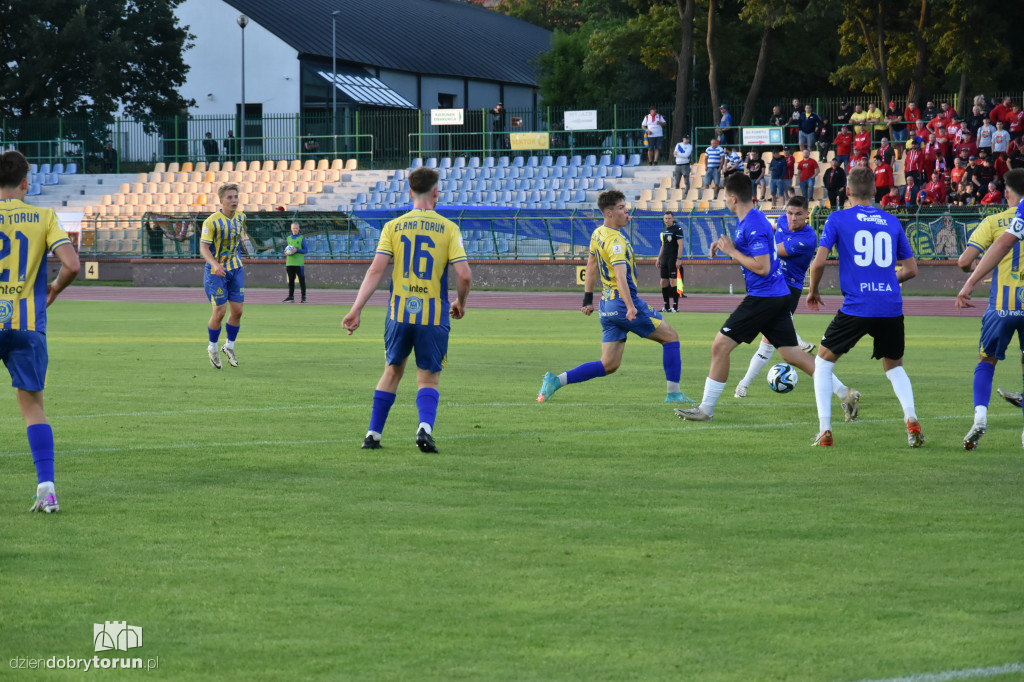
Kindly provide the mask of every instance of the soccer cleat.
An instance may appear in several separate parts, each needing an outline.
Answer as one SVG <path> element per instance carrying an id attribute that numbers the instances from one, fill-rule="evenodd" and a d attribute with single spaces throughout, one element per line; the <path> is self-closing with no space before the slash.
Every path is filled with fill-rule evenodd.
<path id="1" fill-rule="evenodd" d="M 679 312 L 677 307 L 675 306 L 673 306 L 670 310 L 671 313 L 677 313 Z"/>
<path id="2" fill-rule="evenodd" d="M 685 393 L 681 392 L 669 392 L 665 400 L 666 403 L 692 403 L 696 401 L 688 397 Z"/>
<path id="3" fill-rule="evenodd" d="M 925 442 L 919 422 L 910 420 L 907 420 L 906 425 L 908 436 L 908 442 L 911 447 L 916 448 L 922 446 Z"/>
<path id="4" fill-rule="evenodd" d="M 832 430 L 824 430 L 816 436 L 815 440 L 812 442 L 812 446 L 830 447 L 834 444 Z"/>
<path id="5" fill-rule="evenodd" d="M 432 435 L 423 428 L 420 428 L 416 436 L 416 443 L 422 453 L 437 453 L 439 452 L 432 438 Z"/>
<path id="6" fill-rule="evenodd" d="M 537 402 L 546 402 L 561 386 L 559 377 L 547 371 L 544 375 L 541 389 L 537 398 Z"/>
<path id="7" fill-rule="evenodd" d="M 748 387 L 741 384 L 738 384 L 735 390 L 734 395 L 735 398 L 743 398 L 747 397 L 747 389 Z"/>
<path id="8" fill-rule="evenodd" d="M 844 414 L 844 421 L 847 422 L 853 421 L 858 416 L 859 406 L 859 402 L 861 395 L 859 391 L 848 388 L 846 397 L 840 401 Z"/>
<path id="9" fill-rule="evenodd" d="M 816 344 L 810 342 L 806 342 L 799 346 L 800 350 L 810 354 L 814 352 L 816 348 Z"/>
<path id="10" fill-rule="evenodd" d="M 289 296 L 282 301 L 282 303 L 294 302 L 294 297 L 290 296 Z"/>
<path id="11" fill-rule="evenodd" d="M 218 370 L 222 368 L 221 361 L 217 350 L 214 346 L 212 349 L 208 348 L 208 353 L 210 361 L 214 368 L 218 369 Z"/>
<path id="12" fill-rule="evenodd" d="M 59 506 L 52 483 L 51 484 L 39 485 L 36 494 L 33 498 L 33 504 L 29 511 L 33 512 L 55 513 L 59 511 Z"/>
<path id="13" fill-rule="evenodd" d="M 671 308 L 669 306 L 666 305 L 659 311 L 665 313 L 671 312 Z"/>
<path id="14" fill-rule="evenodd" d="M 682 419 L 690 421 L 705 421 L 709 422 L 713 420 L 713 415 L 709 415 L 703 412 L 698 405 L 698 407 L 687 409 L 676 408 L 674 412 L 676 416 Z"/>
<path id="15" fill-rule="evenodd" d="M 302 303 L 306 303 L 307 302 L 305 297 L 302 297 L 300 302 Z"/>
<path id="16" fill-rule="evenodd" d="M 234 367 L 238 367 L 238 360 L 233 348 L 230 348 L 225 345 L 220 349 L 227 357 L 229 364 Z"/>
<path id="17" fill-rule="evenodd" d="M 970 451 L 976 449 L 981 438 L 986 432 L 986 425 L 975 423 L 963 440 L 963 449 Z"/>
<path id="18" fill-rule="evenodd" d="M 380 440 L 379 440 L 368 434 L 365 438 L 361 446 L 362 449 L 380 449 L 382 448 Z"/>
<path id="19" fill-rule="evenodd" d="M 1017 393 L 1006 391 L 1000 388 L 997 388 L 997 393 L 1008 402 L 1018 408 L 1021 408 L 1023 399 L 1021 393 Z"/>

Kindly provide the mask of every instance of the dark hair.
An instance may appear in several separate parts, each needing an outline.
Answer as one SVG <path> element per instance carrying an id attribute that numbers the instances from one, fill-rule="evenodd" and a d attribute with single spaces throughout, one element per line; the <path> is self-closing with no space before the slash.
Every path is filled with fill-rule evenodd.
<path id="1" fill-rule="evenodd" d="M 437 186 L 439 179 L 439 175 L 437 171 L 433 169 L 425 167 L 420 167 L 409 173 L 408 180 L 409 186 L 412 192 L 417 195 L 424 195 L 429 193 Z"/>
<path id="2" fill-rule="evenodd" d="M 1006 186 L 1017 195 L 1024 198 L 1024 169 L 1018 168 L 1006 172 L 1003 179 Z"/>
<path id="3" fill-rule="evenodd" d="M 663 215 L 669 215 L 674 217 L 674 213 L 672 211 L 666 210 Z"/>
<path id="4" fill-rule="evenodd" d="M 749 176 L 739 173 L 734 173 L 724 180 L 724 191 L 736 197 L 738 201 L 745 204 L 751 202 L 753 198 L 753 186 Z"/>
<path id="5" fill-rule="evenodd" d="M 0 157 L 0 187 L 9 188 L 18 188 L 27 176 L 29 171 L 29 165 L 23 154 L 14 150 L 4 152 Z"/>
<path id="6" fill-rule="evenodd" d="M 615 207 L 620 202 L 625 202 L 625 196 L 621 191 L 612 189 L 602 192 L 598 198 L 598 207 L 602 212 Z"/>
<path id="7" fill-rule="evenodd" d="M 807 209 L 808 207 L 808 202 L 806 198 L 799 195 L 795 195 L 787 201 L 787 206 L 790 206 L 798 208 Z"/>

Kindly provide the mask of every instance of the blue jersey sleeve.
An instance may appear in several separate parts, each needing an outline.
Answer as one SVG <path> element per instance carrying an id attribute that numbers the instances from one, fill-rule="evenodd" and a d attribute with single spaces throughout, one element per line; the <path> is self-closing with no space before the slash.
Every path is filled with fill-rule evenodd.
<path id="1" fill-rule="evenodd" d="M 914 254 L 910 245 L 907 237 L 901 226 L 900 227 L 897 233 L 896 261 L 902 261 L 914 257 Z"/>

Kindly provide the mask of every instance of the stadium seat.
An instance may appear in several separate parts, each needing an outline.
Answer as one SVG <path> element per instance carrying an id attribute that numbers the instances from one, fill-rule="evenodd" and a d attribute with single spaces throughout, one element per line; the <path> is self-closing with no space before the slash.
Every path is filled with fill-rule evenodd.
<path id="1" fill-rule="evenodd" d="M 630 154 L 627 165 L 629 167 L 641 166 L 641 154 Z"/>
<path id="2" fill-rule="evenodd" d="M 582 189 L 578 189 L 575 193 L 572 200 L 575 203 L 587 203 L 586 191 Z"/>
<path id="3" fill-rule="evenodd" d="M 554 163 L 553 157 L 549 156 L 543 156 L 539 164 L 539 167 L 544 168 L 548 168 L 553 167 Z"/>
<path id="4" fill-rule="evenodd" d="M 491 156 L 483 157 L 482 164 L 482 168 L 495 168 L 495 158 Z"/>
<path id="5" fill-rule="evenodd" d="M 481 167 L 480 158 L 478 157 L 470 157 L 468 161 L 468 168 L 477 169 Z"/>
<path id="6" fill-rule="evenodd" d="M 42 184 L 47 185 L 58 185 L 60 181 L 60 176 L 55 173 L 50 173 L 45 175 Z"/>
<path id="7" fill-rule="evenodd" d="M 29 166 L 29 172 L 33 174 L 38 174 L 39 172 L 39 165 L 35 163 L 30 163 Z"/>
<path id="8" fill-rule="evenodd" d="M 513 168 L 522 168 L 524 165 L 524 160 L 522 156 L 517 156 L 512 159 L 511 166 Z"/>
<path id="9" fill-rule="evenodd" d="M 438 169 L 450 169 L 452 166 L 452 159 L 449 157 L 445 157 L 441 159 L 438 165 Z"/>
<path id="10" fill-rule="evenodd" d="M 38 173 L 42 175 L 49 175 L 52 171 L 51 164 L 45 163 L 40 166 Z"/>
<path id="11" fill-rule="evenodd" d="M 353 158 L 346 161 L 344 170 L 349 171 L 353 171 L 357 170 L 358 166 L 358 159 Z"/>
<path id="12" fill-rule="evenodd" d="M 502 168 L 509 168 L 510 164 L 509 158 L 506 156 L 502 156 L 497 158 L 497 167 Z"/>
<path id="13" fill-rule="evenodd" d="M 435 157 L 431 157 L 426 160 L 425 166 L 428 168 L 437 169 L 438 167 L 438 161 Z"/>
<path id="14" fill-rule="evenodd" d="M 35 183 L 30 185 L 26 194 L 26 195 L 31 196 L 37 196 L 42 194 L 42 183 Z"/>
<path id="15" fill-rule="evenodd" d="M 573 166 L 578 166 L 583 165 L 582 156 L 580 155 L 573 155 L 570 159 L 568 165 Z"/>
<path id="16" fill-rule="evenodd" d="M 192 162 L 183 162 L 179 171 L 180 172 L 186 173 L 190 173 L 193 171 L 194 167 Z"/>
<path id="17" fill-rule="evenodd" d="M 465 156 L 460 156 L 455 159 L 453 164 L 453 168 L 461 169 L 465 168 L 467 164 Z"/>
<path id="18" fill-rule="evenodd" d="M 612 159 L 610 154 L 603 154 L 600 158 L 598 165 L 603 167 L 612 165 Z"/>
<path id="19" fill-rule="evenodd" d="M 626 165 L 626 156 L 623 154 L 618 154 L 615 156 L 612 166 L 622 166 Z"/>
<path id="20" fill-rule="evenodd" d="M 58 163 L 53 165 L 51 173 L 56 174 L 64 174 L 64 163 Z"/>
<path id="21" fill-rule="evenodd" d="M 583 165 L 588 166 L 597 166 L 597 159 L 596 155 L 591 154 L 586 156 L 583 162 Z"/>

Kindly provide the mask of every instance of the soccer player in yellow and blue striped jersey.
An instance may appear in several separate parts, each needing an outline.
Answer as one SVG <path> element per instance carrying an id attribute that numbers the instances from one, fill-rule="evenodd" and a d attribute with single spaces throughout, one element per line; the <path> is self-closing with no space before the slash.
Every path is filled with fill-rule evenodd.
<path id="1" fill-rule="evenodd" d="M 599 195 L 598 206 L 604 216 L 604 224 L 595 230 L 592 236 L 586 272 L 585 289 L 582 312 L 589 316 L 594 312 L 593 291 L 599 275 L 603 290 L 598 310 L 603 331 L 601 360 L 586 363 L 561 374 L 545 373 L 537 401 L 545 402 L 562 386 L 605 376 L 616 371 L 620 365 L 628 332 L 653 340 L 663 346 L 663 362 L 667 383 L 666 403 L 690 401 L 679 389 L 681 369 L 680 349 L 677 332 L 653 308 L 638 296 L 636 282 L 636 266 L 632 247 L 621 231 L 629 222 L 629 212 L 622 191 L 610 190 Z"/>
<path id="2" fill-rule="evenodd" d="M 432 436 L 439 398 L 439 376 L 445 365 L 450 327 L 449 318 L 460 319 L 464 315 L 466 298 L 471 288 L 471 273 L 458 226 L 435 212 L 438 194 L 438 173 L 433 169 L 419 168 L 408 175 L 413 210 L 387 223 L 382 231 L 375 255 L 350 311 L 343 320 L 343 325 L 350 335 L 359 327 L 361 311 L 381 280 L 389 263 L 393 261 L 392 281 L 385 323 L 386 367 L 375 391 L 369 428 L 362 447 L 366 449 L 379 449 L 382 433 L 409 355 L 415 350 L 418 388 L 416 400 L 419 418 L 416 442 L 422 452 L 437 452 Z M 448 304 L 448 264 L 453 266 L 456 276 L 457 301 Z"/>
<path id="3" fill-rule="evenodd" d="M 246 218 L 244 213 L 238 210 L 239 197 L 238 186 L 234 184 L 224 184 L 217 189 L 221 208 L 204 221 L 200 241 L 200 253 L 206 262 L 204 269 L 204 289 L 213 307 L 212 315 L 208 324 L 208 355 L 212 365 L 217 369 L 222 369 L 217 346 L 222 323 L 230 305 L 230 313 L 226 324 L 227 340 L 221 349 L 232 366 L 237 367 L 238 363 L 234 348 L 244 304 L 244 270 L 241 259 L 241 247 L 245 238 Z"/>
<path id="4" fill-rule="evenodd" d="M 31 510 L 52 513 L 60 510 L 54 487 L 54 444 L 53 433 L 44 413 L 43 398 L 48 360 L 46 337 L 46 311 L 62 290 L 74 280 L 80 269 L 77 253 L 52 210 L 33 207 L 25 203 L 29 166 L 24 156 L 15 150 L 0 154 L 0 358 L 8 369 L 26 427 L 28 440 L 37 473 L 37 491 Z M 53 251 L 61 262 L 61 269 L 53 283 L 47 284 L 47 251 Z"/>
<path id="5" fill-rule="evenodd" d="M 987 412 L 992 390 L 994 372 L 997 362 L 1005 359 L 1005 354 L 1014 334 L 1018 334 L 1018 342 L 1024 352 L 1024 282 L 1022 278 L 1022 243 L 1014 238 L 1009 248 L 998 262 L 993 273 L 988 306 L 982 320 L 979 350 L 979 361 L 974 371 L 973 394 L 975 412 L 973 425 L 962 441 L 965 450 L 974 450 L 987 429 Z M 993 245 L 1011 226 L 1019 209 L 1024 185 L 1024 171 L 1011 171 L 1006 174 L 1006 196 L 1009 206 L 1007 210 L 986 217 L 970 235 L 967 247 L 958 259 L 958 265 L 967 273 L 977 265 L 977 259 Z M 1024 356 L 1022 356 L 1022 373 L 1024 373 Z"/>

